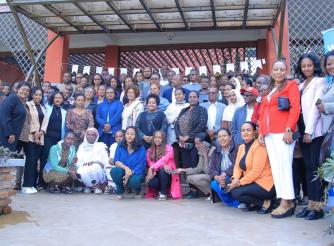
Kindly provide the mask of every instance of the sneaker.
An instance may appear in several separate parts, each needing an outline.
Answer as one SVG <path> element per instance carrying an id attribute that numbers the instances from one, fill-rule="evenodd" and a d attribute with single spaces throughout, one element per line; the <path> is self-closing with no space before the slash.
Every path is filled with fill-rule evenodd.
<path id="1" fill-rule="evenodd" d="M 163 201 L 167 200 L 167 196 L 161 193 L 159 193 L 158 201 L 159 199 L 159 201 Z"/>
<path id="2" fill-rule="evenodd" d="M 101 194 L 104 192 L 100 189 L 96 188 L 94 191 L 94 194 Z"/>
<path id="3" fill-rule="evenodd" d="M 22 193 L 27 194 L 33 194 L 37 192 L 36 190 L 36 192 L 30 187 L 23 187 L 21 191 Z"/>
<path id="4" fill-rule="evenodd" d="M 85 187 L 83 192 L 88 194 L 91 193 L 91 189 L 87 187 Z"/>
<path id="5" fill-rule="evenodd" d="M 245 203 L 240 203 L 237 208 L 240 209 L 246 209 L 246 207 L 247 207 Z"/>
<path id="6" fill-rule="evenodd" d="M 199 198 L 199 193 L 196 191 L 189 191 L 191 192 L 187 193 L 185 197 L 188 199 L 194 199 Z"/>
<path id="7" fill-rule="evenodd" d="M 39 192 L 38 191 L 35 187 L 31 187 L 31 188 L 34 192 L 35 193 Z"/>
<path id="8" fill-rule="evenodd" d="M 120 195 L 116 195 L 116 199 L 118 200 L 122 200 L 123 199 L 123 195 L 122 194 Z"/>
<path id="9" fill-rule="evenodd" d="M 142 199 L 143 198 L 142 194 L 136 194 L 134 198 L 137 199 Z"/>

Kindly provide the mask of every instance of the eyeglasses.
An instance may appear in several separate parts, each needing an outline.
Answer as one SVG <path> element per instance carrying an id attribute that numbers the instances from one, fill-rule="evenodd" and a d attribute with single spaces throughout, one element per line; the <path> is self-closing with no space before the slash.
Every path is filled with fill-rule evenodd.
<path id="1" fill-rule="evenodd" d="M 249 94 L 244 94 L 243 97 L 251 97 L 255 95 Z"/>

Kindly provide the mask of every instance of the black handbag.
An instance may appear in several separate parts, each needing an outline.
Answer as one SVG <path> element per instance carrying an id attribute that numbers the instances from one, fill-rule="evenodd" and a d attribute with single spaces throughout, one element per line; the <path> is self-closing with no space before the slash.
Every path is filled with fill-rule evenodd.
<path id="1" fill-rule="evenodd" d="M 285 97 L 278 97 L 278 110 L 281 111 L 289 111 L 290 107 L 290 103 L 289 98 Z"/>

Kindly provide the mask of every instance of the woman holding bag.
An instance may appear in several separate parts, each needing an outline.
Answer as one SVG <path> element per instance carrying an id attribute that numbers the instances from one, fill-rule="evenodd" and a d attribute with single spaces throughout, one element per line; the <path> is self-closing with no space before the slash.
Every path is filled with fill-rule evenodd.
<path id="1" fill-rule="evenodd" d="M 296 129 L 297 122 L 300 114 L 300 95 L 296 81 L 289 81 L 286 79 L 288 68 L 284 61 L 278 61 L 274 62 L 272 69 L 272 80 L 269 89 L 270 93 L 262 99 L 262 103 L 259 124 L 259 140 L 261 144 L 265 144 L 267 149 L 275 185 L 277 197 L 281 199 L 280 205 L 272 213 L 272 218 L 285 218 L 294 214 L 295 207 L 293 201 L 295 197 L 294 191 L 292 171 L 292 165 L 295 142 L 293 137 L 293 133 Z"/>

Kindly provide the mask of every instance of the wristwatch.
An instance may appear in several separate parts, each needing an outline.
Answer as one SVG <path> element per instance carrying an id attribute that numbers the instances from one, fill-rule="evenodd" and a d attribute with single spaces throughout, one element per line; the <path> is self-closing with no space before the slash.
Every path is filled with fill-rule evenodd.
<path id="1" fill-rule="evenodd" d="M 284 130 L 288 133 L 292 133 L 292 129 L 291 128 L 287 128 Z"/>

